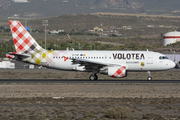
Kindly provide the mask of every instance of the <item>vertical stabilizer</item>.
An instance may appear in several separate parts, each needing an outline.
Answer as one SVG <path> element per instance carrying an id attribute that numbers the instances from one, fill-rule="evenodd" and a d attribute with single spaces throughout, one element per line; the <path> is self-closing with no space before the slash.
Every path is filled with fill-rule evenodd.
<path id="1" fill-rule="evenodd" d="M 23 26 L 19 21 L 11 20 L 13 21 L 9 21 L 10 26 L 12 34 L 15 47 L 16 51 L 16 52 L 21 53 L 32 54 L 34 52 L 39 51 L 43 51 L 44 49 L 40 46 L 39 45 L 34 39 Z"/>

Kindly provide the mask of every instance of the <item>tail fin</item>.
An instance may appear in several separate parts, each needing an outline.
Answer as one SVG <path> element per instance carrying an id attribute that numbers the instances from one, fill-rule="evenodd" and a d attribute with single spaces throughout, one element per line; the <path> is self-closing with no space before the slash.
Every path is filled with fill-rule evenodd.
<path id="1" fill-rule="evenodd" d="M 15 47 L 16 51 L 16 52 L 21 53 L 31 54 L 32 53 L 36 51 L 39 51 L 44 50 L 33 38 L 23 26 L 19 21 L 11 20 L 13 21 L 9 21 L 10 26 L 12 34 Z"/>

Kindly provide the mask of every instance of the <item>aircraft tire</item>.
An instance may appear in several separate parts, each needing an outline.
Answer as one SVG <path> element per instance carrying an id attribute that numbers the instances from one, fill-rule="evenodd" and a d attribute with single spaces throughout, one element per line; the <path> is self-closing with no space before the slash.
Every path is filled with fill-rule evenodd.
<path id="1" fill-rule="evenodd" d="M 95 75 L 91 75 L 89 78 L 89 80 L 96 80 L 96 76 Z"/>
<path id="2" fill-rule="evenodd" d="M 95 76 L 95 80 L 98 80 L 98 76 L 96 74 Z"/>
<path id="3" fill-rule="evenodd" d="M 147 80 L 150 80 L 148 81 L 152 80 L 152 77 L 148 77 Z"/>

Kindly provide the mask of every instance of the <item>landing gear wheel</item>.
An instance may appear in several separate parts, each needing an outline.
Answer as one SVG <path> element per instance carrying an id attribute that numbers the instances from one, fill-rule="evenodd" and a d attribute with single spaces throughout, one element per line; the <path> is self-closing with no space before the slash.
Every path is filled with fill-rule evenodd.
<path id="1" fill-rule="evenodd" d="M 97 75 L 93 75 L 95 76 L 95 80 L 99 79 L 98 78 L 98 76 Z"/>
<path id="2" fill-rule="evenodd" d="M 152 80 L 152 77 L 148 77 L 147 80 Z"/>
<path id="3" fill-rule="evenodd" d="M 98 76 L 96 75 L 91 75 L 89 78 L 89 80 L 97 80 L 98 78 Z"/>
<path id="4" fill-rule="evenodd" d="M 91 80 L 95 80 L 96 77 L 93 75 L 92 75 L 88 78 Z"/>

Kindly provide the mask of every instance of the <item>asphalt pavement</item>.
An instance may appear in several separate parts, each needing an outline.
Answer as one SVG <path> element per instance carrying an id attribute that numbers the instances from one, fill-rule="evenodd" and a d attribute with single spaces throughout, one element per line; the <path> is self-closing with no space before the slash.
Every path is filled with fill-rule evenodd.
<path id="1" fill-rule="evenodd" d="M 84 79 L 86 80 L 80 79 L 59 79 L 61 80 L 55 79 L 0 79 L 0 83 L 180 83 L 180 80 L 150 80 L 152 81 L 144 80 L 97 80 L 93 81 L 86 79 L 88 80 Z"/>

